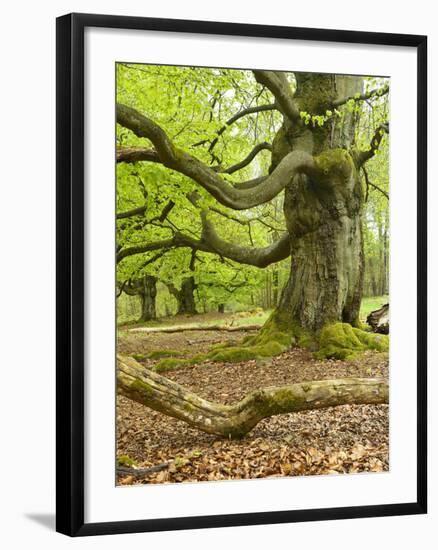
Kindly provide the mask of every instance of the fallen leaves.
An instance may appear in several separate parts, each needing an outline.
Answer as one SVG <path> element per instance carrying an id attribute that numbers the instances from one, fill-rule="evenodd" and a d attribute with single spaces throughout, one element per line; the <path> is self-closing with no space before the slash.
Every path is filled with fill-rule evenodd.
<path id="1" fill-rule="evenodd" d="M 166 469 L 143 476 L 120 476 L 117 482 L 124 485 L 148 483 L 172 483 L 242 479 L 256 479 L 283 476 L 348 474 L 387 471 L 389 434 L 387 405 L 354 405 L 282 415 L 263 420 L 241 441 L 219 439 L 191 428 L 183 422 L 166 416 L 119 396 L 117 411 L 117 454 L 130 456 L 141 469 L 163 463 L 170 464 Z M 387 355 L 369 352 L 351 362 L 329 361 L 317 361 L 305 350 L 293 349 L 271 360 L 269 366 L 252 361 L 236 364 L 203 364 L 166 373 L 167 376 L 202 396 L 218 402 L 231 403 L 240 399 L 251 390 L 261 386 L 275 386 L 302 381 L 346 377 L 388 376 Z M 166 347 L 174 349 L 187 347 L 182 335 L 166 335 Z M 161 346 L 155 336 L 148 335 L 140 348 L 143 353 Z M 124 352 L 139 351 L 138 338 L 124 342 Z M 208 348 L 210 340 L 218 339 L 216 334 L 203 334 L 203 345 Z M 200 345 L 192 352 L 205 351 Z"/>

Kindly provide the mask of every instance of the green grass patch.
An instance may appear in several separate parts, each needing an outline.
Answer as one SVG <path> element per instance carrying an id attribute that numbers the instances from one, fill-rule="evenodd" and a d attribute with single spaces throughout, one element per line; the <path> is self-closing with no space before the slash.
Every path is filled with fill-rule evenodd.
<path id="1" fill-rule="evenodd" d="M 384 296 L 370 297 L 366 297 L 362 299 L 360 311 L 360 320 L 366 320 L 367 317 L 371 312 L 381 308 L 385 304 L 389 302 L 389 295 L 382 295 Z"/>

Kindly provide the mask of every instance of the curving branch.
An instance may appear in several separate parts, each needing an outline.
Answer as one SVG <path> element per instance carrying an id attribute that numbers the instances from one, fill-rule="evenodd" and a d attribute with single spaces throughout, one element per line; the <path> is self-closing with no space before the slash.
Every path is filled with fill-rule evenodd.
<path id="1" fill-rule="evenodd" d="M 371 140 L 370 147 L 367 151 L 359 151 L 357 159 L 358 165 L 361 166 L 367 161 L 373 157 L 378 149 L 383 138 L 385 134 L 389 134 L 389 123 L 386 122 L 381 124 L 376 130 Z"/>
<path id="2" fill-rule="evenodd" d="M 364 174 L 366 186 L 366 193 L 365 202 L 367 202 L 369 193 L 369 187 L 371 187 L 378 191 L 383 195 L 385 196 L 388 201 L 389 199 L 389 194 L 384 190 L 380 187 L 372 182 L 369 178 L 369 176 L 365 166 L 361 166 L 362 170 Z"/>
<path id="3" fill-rule="evenodd" d="M 217 143 L 219 138 L 226 130 L 230 126 L 236 122 L 241 118 L 250 114 L 269 111 L 278 109 L 275 104 L 268 104 L 266 105 L 262 105 L 251 107 L 246 108 L 240 111 L 227 120 L 225 124 L 217 131 L 217 135 L 211 142 L 208 151 L 211 152 L 214 148 Z M 206 139 L 198 142 L 192 145 L 192 147 L 195 147 L 206 144 L 210 141 Z"/>
<path id="4" fill-rule="evenodd" d="M 293 98 L 293 94 L 285 73 L 277 71 L 271 71 L 253 70 L 253 73 L 257 82 L 269 89 L 276 99 L 276 103 L 283 114 L 285 116 L 292 122 L 296 124 L 301 124 L 299 108 Z"/>
<path id="5" fill-rule="evenodd" d="M 357 94 L 350 96 L 338 99 L 332 102 L 332 107 L 338 107 L 343 105 L 351 100 L 358 101 L 363 101 L 369 99 L 373 97 L 381 97 L 389 93 L 389 85 L 385 85 L 384 87 L 373 89 L 365 93 L 361 94 Z"/>
<path id="6" fill-rule="evenodd" d="M 238 189 L 252 189 L 256 187 L 261 183 L 266 180 L 267 176 L 262 176 L 249 180 L 241 182 L 237 182 L 233 183 L 233 186 Z"/>
<path id="7" fill-rule="evenodd" d="M 240 170 L 250 164 L 257 154 L 263 150 L 267 150 L 272 151 L 272 145 L 266 142 L 261 143 L 256 145 L 251 151 L 243 160 L 236 164 L 224 169 L 219 168 L 213 168 L 217 173 L 230 174 Z"/>
<path id="8" fill-rule="evenodd" d="M 198 183 L 223 205 L 238 210 L 248 209 L 269 201 L 277 195 L 297 173 L 305 173 L 311 171 L 314 167 L 313 157 L 304 151 L 294 151 L 285 156 L 273 172 L 261 183 L 256 188 L 244 189 L 235 188 L 225 181 L 212 169 L 191 155 L 175 147 L 163 129 L 150 119 L 144 116 L 134 109 L 121 104 L 117 104 L 117 122 L 130 130 L 139 137 L 148 139 L 152 142 L 163 165 L 176 171 L 192 179 Z"/>
<path id="9" fill-rule="evenodd" d="M 116 214 L 116 219 L 123 219 L 135 216 L 142 215 L 146 212 L 147 208 L 147 205 L 143 205 L 143 206 L 136 208 L 123 212 L 122 212 Z"/>
<path id="10" fill-rule="evenodd" d="M 147 148 L 134 146 L 132 147 L 118 147 L 116 153 L 116 162 L 135 163 L 133 162 L 145 161 L 159 163 L 161 162 L 157 153 L 154 149 Z"/>
<path id="11" fill-rule="evenodd" d="M 245 247 L 226 241 L 219 237 L 212 223 L 208 218 L 207 210 L 201 211 L 202 227 L 202 235 L 201 240 L 207 243 L 211 250 L 220 256 L 229 258 L 237 262 L 262 268 L 266 267 L 271 264 L 278 262 L 286 258 L 290 255 L 290 235 L 286 232 L 275 242 L 263 248 Z"/>
<path id="12" fill-rule="evenodd" d="M 117 355 L 117 390 L 119 394 L 164 414 L 178 419 L 204 432 L 222 437 L 235 438 L 242 438 L 263 419 L 276 415 L 343 405 L 360 404 L 376 404 L 389 403 L 389 384 L 383 379 L 352 378 L 306 382 L 276 387 L 264 387 L 250 393 L 240 401 L 232 405 L 225 405 L 209 401 L 191 392 L 179 384 L 144 367 L 131 358 Z"/>
<path id="13" fill-rule="evenodd" d="M 127 257 L 148 252 L 165 249 L 166 250 L 174 248 L 190 248 L 193 250 L 215 254 L 242 264 L 250 265 L 262 268 L 287 258 L 290 254 L 290 247 L 289 236 L 286 232 L 280 239 L 269 245 L 261 248 L 245 247 L 233 244 L 220 238 L 208 218 L 206 212 L 201 212 L 201 216 L 203 225 L 202 236 L 199 240 L 179 232 L 175 233 L 171 238 L 124 248 L 117 252 L 117 261 L 118 263 Z"/>

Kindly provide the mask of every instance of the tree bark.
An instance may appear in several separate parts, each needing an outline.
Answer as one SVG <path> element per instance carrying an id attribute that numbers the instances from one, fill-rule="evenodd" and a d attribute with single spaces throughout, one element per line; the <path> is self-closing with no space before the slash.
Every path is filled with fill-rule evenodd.
<path id="1" fill-rule="evenodd" d="M 129 295 L 134 296 L 139 296 L 141 300 L 141 315 L 139 321 L 144 322 L 156 319 L 156 297 L 157 291 L 156 287 L 157 281 L 156 277 L 150 275 L 146 275 L 142 277 L 124 285 L 122 290 Z"/>
<path id="2" fill-rule="evenodd" d="M 170 293 L 174 296 L 177 301 L 177 313 L 183 315 L 193 315 L 197 314 L 195 302 L 194 293 L 196 286 L 195 281 L 193 276 L 190 276 L 183 279 L 181 286 L 181 289 L 177 289 L 174 285 L 170 283 L 166 283 Z"/>
<path id="3" fill-rule="evenodd" d="M 156 297 L 157 291 L 156 286 L 157 282 L 157 278 L 153 276 L 147 275 L 143 279 L 143 284 L 142 293 L 140 294 L 142 301 L 142 308 L 141 321 L 144 322 L 156 319 Z"/>
<path id="4" fill-rule="evenodd" d="M 373 311 L 368 315 L 367 319 L 367 323 L 372 327 L 373 331 L 378 333 L 385 334 L 389 334 L 389 304 L 384 304 L 380 309 Z"/>
<path id="5" fill-rule="evenodd" d="M 178 313 L 181 314 L 195 315 L 197 312 L 195 304 L 194 292 L 196 287 L 195 281 L 193 276 L 183 279 L 180 292 L 180 299 Z"/>
<path id="6" fill-rule="evenodd" d="M 274 415 L 350 404 L 372 404 L 389 403 L 388 383 L 382 379 L 361 379 L 355 378 L 306 382 L 279 387 L 267 387 L 256 390 L 234 405 L 225 405 L 211 402 L 200 397 L 174 382 L 138 364 L 134 359 L 118 355 L 117 364 L 117 384 L 118 393 L 155 410 L 183 421 L 204 432 L 226 438 L 241 438 L 263 419 Z"/>
<path id="7" fill-rule="evenodd" d="M 292 326 L 298 325 L 310 331 L 317 331 L 327 323 L 338 321 L 354 324 L 358 322 L 359 311 L 363 289 L 364 258 L 361 216 L 364 198 L 355 160 L 346 148 L 352 144 L 354 136 L 354 116 L 347 114 L 342 123 L 333 122 L 311 130 L 307 126 L 300 129 L 283 124 L 273 141 L 271 172 L 286 154 L 297 150 L 320 155 L 318 169 L 326 176 L 314 178 L 311 173 L 295 175 L 285 188 L 284 212 L 290 238 L 291 260 L 290 276 L 279 300 L 278 311 Z M 301 110 L 313 113 L 324 112 L 324 106 L 336 100 L 337 95 L 349 96 L 362 90 L 362 78 L 306 73 L 297 73 L 297 100 Z"/>

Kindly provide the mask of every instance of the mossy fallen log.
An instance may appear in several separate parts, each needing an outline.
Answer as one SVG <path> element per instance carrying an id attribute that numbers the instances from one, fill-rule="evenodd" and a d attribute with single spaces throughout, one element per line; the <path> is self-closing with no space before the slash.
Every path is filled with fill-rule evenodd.
<path id="1" fill-rule="evenodd" d="M 119 394 L 169 416 L 174 417 L 204 432 L 227 438 L 241 438 L 263 419 L 274 415 L 352 404 L 374 404 L 389 403 L 388 382 L 383 379 L 363 379 L 357 378 L 328 380 L 305 382 L 279 387 L 264 387 L 249 393 L 245 398 L 233 405 L 218 404 L 204 399 L 165 377 L 142 366 L 132 358 L 119 355 L 117 359 L 117 389 Z"/>

